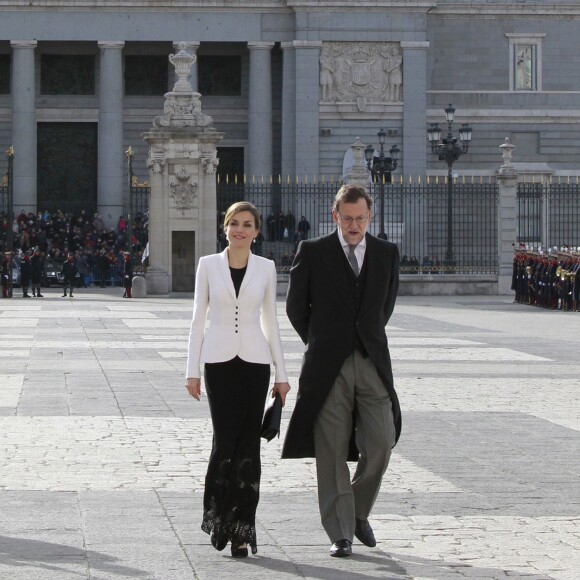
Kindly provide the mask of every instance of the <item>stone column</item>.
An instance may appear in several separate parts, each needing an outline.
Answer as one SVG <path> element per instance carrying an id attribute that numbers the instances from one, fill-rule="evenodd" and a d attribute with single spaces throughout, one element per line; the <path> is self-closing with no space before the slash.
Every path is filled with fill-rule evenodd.
<path id="1" fill-rule="evenodd" d="M 319 171 L 319 60 L 322 41 L 293 41 L 295 52 L 295 63 L 296 135 L 296 172 L 300 178 L 317 176 Z"/>
<path id="2" fill-rule="evenodd" d="M 517 207 L 517 174 L 511 162 L 511 157 L 514 146 L 507 136 L 504 144 L 500 145 L 504 162 L 498 171 L 497 178 L 499 189 L 498 214 L 498 295 L 512 294 L 511 288 L 514 250 L 514 245 L 517 239 L 518 212 Z"/>
<path id="3" fill-rule="evenodd" d="M 427 155 L 426 135 L 427 123 L 426 113 L 427 105 L 426 100 L 427 82 L 427 50 L 430 42 L 401 42 L 401 47 L 403 51 L 403 76 L 404 80 L 403 89 L 404 108 L 403 127 L 403 145 L 402 158 L 404 163 L 403 174 L 412 176 L 425 175 Z"/>
<path id="4" fill-rule="evenodd" d="M 426 101 L 427 81 L 427 50 L 430 42 L 422 41 L 417 42 L 405 41 L 400 43 L 403 51 L 403 98 L 404 102 L 402 159 L 404 176 L 412 176 L 414 180 L 419 176 L 425 176 L 427 161 L 427 120 L 426 113 L 427 105 Z M 404 206 L 404 248 L 410 248 L 418 257 L 427 254 L 425 207 L 421 202 L 421 196 L 413 196 L 412 200 Z"/>
<path id="5" fill-rule="evenodd" d="M 198 75 L 197 54 L 197 50 L 200 46 L 200 42 L 192 41 L 182 41 L 186 44 L 184 48 L 187 53 L 191 55 L 194 59 L 191 66 L 191 74 L 189 80 L 193 92 L 198 92 Z M 173 41 L 173 47 L 176 53 L 179 49 L 179 46 L 181 41 Z M 174 76 L 174 82 L 177 82 L 179 79 L 176 73 Z"/>
<path id="6" fill-rule="evenodd" d="M 125 160 L 123 142 L 123 53 L 124 41 L 99 41 L 100 57 L 98 164 L 98 210 L 105 224 L 110 227 L 114 225 L 123 213 L 124 166 Z"/>
<path id="7" fill-rule="evenodd" d="M 271 68 L 271 50 L 274 45 L 271 41 L 248 43 L 250 54 L 249 77 L 249 103 L 248 126 L 248 176 L 251 180 L 253 175 L 257 179 L 262 177 L 267 178 L 272 174 L 272 91 Z"/>
<path id="8" fill-rule="evenodd" d="M 13 170 L 13 189 L 14 193 L 13 208 L 15 213 L 19 213 L 21 209 L 27 211 L 36 211 L 37 195 L 37 133 L 36 110 L 35 55 L 36 41 L 11 41 L 12 53 L 12 144 L 15 150 Z"/>
<path id="9" fill-rule="evenodd" d="M 282 118 L 281 129 L 281 160 L 282 180 L 286 183 L 287 177 L 294 181 L 296 174 L 296 98 L 295 87 L 296 71 L 295 54 L 293 42 L 282 42 L 281 46 L 283 53 L 282 84 L 282 109 L 281 114 Z"/>

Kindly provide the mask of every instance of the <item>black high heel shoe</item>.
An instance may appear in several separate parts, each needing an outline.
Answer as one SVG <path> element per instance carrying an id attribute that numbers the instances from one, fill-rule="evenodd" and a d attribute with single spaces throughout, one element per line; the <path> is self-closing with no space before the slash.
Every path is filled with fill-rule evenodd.
<path id="1" fill-rule="evenodd" d="M 244 542 L 240 542 L 238 539 L 233 539 L 231 546 L 231 553 L 232 557 L 237 558 L 244 558 L 248 557 L 248 549 Z M 244 545 L 244 547 L 241 546 Z"/>
<path id="2" fill-rule="evenodd" d="M 226 535 L 224 528 L 220 527 L 216 530 L 214 530 L 211 536 L 211 542 L 213 546 L 216 550 L 221 551 L 227 546 L 228 540 L 227 533 Z"/>

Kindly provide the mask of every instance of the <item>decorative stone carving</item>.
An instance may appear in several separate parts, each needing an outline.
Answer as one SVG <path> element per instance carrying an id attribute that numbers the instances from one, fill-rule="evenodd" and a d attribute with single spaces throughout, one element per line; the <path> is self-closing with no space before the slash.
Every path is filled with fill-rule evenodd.
<path id="1" fill-rule="evenodd" d="M 172 180 L 169 185 L 170 195 L 175 202 L 175 208 L 183 214 L 188 210 L 193 209 L 194 200 L 198 195 L 198 183 L 194 181 L 189 182 L 192 176 L 185 167 L 181 167 L 175 174 L 176 181 Z"/>
<path id="2" fill-rule="evenodd" d="M 202 161 L 202 165 L 204 170 L 206 174 L 215 174 L 217 168 L 219 164 L 219 159 L 215 158 L 203 158 Z"/>
<path id="3" fill-rule="evenodd" d="M 359 111 L 365 111 L 368 102 L 395 103 L 401 102 L 402 90 L 402 54 L 399 43 L 345 42 L 325 42 L 322 47 L 320 57 L 320 76 L 321 98 L 322 102 L 356 102 Z"/>
<path id="4" fill-rule="evenodd" d="M 504 162 L 499 169 L 499 173 L 503 175 L 515 173 L 515 169 L 512 163 L 512 157 L 513 149 L 515 149 L 515 145 L 511 141 L 510 137 L 506 137 L 503 144 L 499 146 L 502 153 L 502 158 Z"/>
<path id="5" fill-rule="evenodd" d="M 165 98 L 163 114 L 155 118 L 153 124 L 155 128 L 168 127 L 210 127 L 213 123 L 212 117 L 201 112 L 200 93 L 194 92 L 187 78 L 190 73 L 191 65 L 196 61 L 196 57 L 191 55 L 185 51 L 186 42 L 179 42 L 179 53 L 169 55 L 169 61 L 175 66 L 175 70 L 179 79 L 175 84 L 172 91 L 165 94 Z"/>
<path id="6" fill-rule="evenodd" d="M 178 44 L 179 53 L 169 55 L 169 61 L 175 66 L 175 72 L 178 77 L 178 79 L 173 88 L 173 92 L 181 92 L 188 93 L 192 92 L 192 87 L 187 79 L 190 77 L 191 65 L 196 62 L 197 57 L 186 52 L 187 44 L 183 41 Z"/>
<path id="7" fill-rule="evenodd" d="M 150 149 L 149 155 L 147 159 L 147 168 L 155 174 L 159 174 L 163 172 L 166 163 L 164 154 L 165 155 L 164 151 L 154 151 Z"/>

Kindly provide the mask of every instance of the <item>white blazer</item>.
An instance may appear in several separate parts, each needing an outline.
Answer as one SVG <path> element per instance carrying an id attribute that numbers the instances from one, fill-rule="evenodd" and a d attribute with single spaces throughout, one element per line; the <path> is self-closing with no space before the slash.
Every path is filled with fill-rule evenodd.
<path id="1" fill-rule="evenodd" d="M 286 382 L 287 378 L 276 312 L 276 291 L 277 277 L 274 261 L 250 253 L 246 272 L 237 298 L 231 277 L 227 249 L 221 253 L 202 257 L 199 261 L 196 275 L 193 316 L 189 338 L 186 378 L 200 378 L 200 363 L 224 362 L 239 356 L 243 361 L 267 364 L 275 363 L 275 382 Z M 209 312 L 209 328 L 205 331 L 206 320 Z"/>

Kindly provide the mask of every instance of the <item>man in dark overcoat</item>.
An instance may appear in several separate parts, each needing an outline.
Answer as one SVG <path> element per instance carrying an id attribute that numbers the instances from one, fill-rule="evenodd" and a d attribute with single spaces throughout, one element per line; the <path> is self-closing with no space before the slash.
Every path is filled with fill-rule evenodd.
<path id="1" fill-rule="evenodd" d="M 43 297 L 41 290 L 43 270 L 44 266 L 42 256 L 38 247 L 36 247 L 30 259 L 31 269 L 31 275 L 32 293 L 34 297 Z"/>
<path id="2" fill-rule="evenodd" d="M 67 297 L 67 287 L 70 291 L 70 297 L 73 297 L 73 288 L 75 284 L 75 280 L 78 270 L 72 253 L 69 253 L 67 259 L 64 263 L 62 267 L 61 272 L 63 276 L 63 293 L 62 297 Z"/>
<path id="3" fill-rule="evenodd" d="M 283 458 L 316 457 L 319 503 L 322 523 L 332 543 L 330 554 L 339 557 L 351 555 L 353 535 L 369 547 L 377 544 L 368 518 L 380 488 L 382 478 L 401 428 L 401 414 L 394 386 L 385 327 L 393 311 L 399 284 L 397 246 L 366 233 L 371 217 L 371 199 L 364 189 L 348 185 L 341 187 L 335 199 L 332 214 L 337 229 L 333 234 L 300 243 L 291 269 L 287 301 L 287 315 L 306 346 L 299 382 L 299 391 L 283 448 Z M 347 460 L 359 462 L 351 483 Z"/>
<path id="4" fill-rule="evenodd" d="M 21 287 L 23 295 L 23 298 L 30 298 L 28 291 L 31 281 L 31 275 L 32 273 L 29 254 L 25 254 L 22 259 L 20 267 L 21 275 Z"/>
<path id="5" fill-rule="evenodd" d="M 123 285 L 124 291 L 123 298 L 132 298 L 132 289 L 133 267 L 132 259 L 130 253 L 125 251 L 123 254 Z"/>

